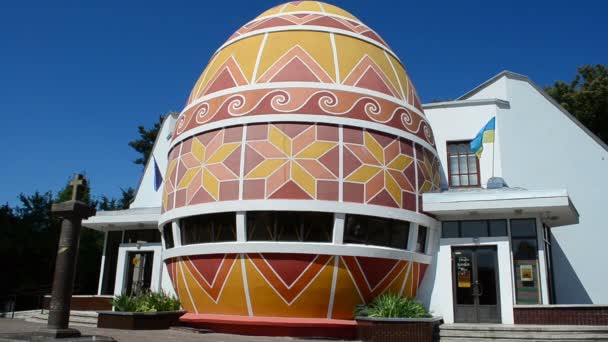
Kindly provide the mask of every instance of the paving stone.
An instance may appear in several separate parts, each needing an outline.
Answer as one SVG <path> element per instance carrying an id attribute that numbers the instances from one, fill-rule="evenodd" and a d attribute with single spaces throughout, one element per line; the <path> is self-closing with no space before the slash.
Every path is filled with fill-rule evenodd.
<path id="1" fill-rule="evenodd" d="M 152 330 L 131 330 L 103 329 L 91 327 L 80 327 L 75 327 L 84 335 L 99 335 L 112 337 L 120 342 L 126 341 L 133 342 L 163 342 L 168 341 L 191 342 L 221 342 L 225 341 L 244 342 L 261 342 L 298 341 L 312 341 L 309 339 L 300 339 L 288 337 L 274 337 L 252 336 L 235 335 L 211 333 L 204 334 L 191 332 L 186 329 Z M 19 319 L 10 319 L 0 318 L 0 333 L 24 333 L 37 330 L 44 326 L 44 324 L 29 322 Z M 313 340 L 316 341 L 333 341 L 331 340 Z"/>

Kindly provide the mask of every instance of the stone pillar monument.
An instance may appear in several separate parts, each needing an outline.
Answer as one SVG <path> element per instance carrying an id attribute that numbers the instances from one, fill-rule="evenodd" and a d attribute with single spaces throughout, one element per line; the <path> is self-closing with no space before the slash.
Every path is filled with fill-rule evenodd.
<path id="1" fill-rule="evenodd" d="M 50 337 L 59 338 L 76 337 L 80 336 L 80 331 L 68 327 L 70 312 L 70 308 L 79 244 L 80 231 L 82 220 L 94 215 L 96 210 L 80 200 L 86 181 L 83 175 L 77 174 L 72 182 L 72 196 L 71 200 L 52 205 L 51 212 L 62 218 L 61 230 L 58 247 L 54 275 L 48 322 L 47 328 L 40 329 L 39 333 Z"/>

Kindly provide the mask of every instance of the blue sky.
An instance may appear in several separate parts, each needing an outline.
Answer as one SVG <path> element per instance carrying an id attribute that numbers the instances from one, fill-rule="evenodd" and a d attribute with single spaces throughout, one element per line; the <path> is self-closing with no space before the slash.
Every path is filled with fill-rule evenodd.
<path id="1" fill-rule="evenodd" d="M 0 153 L 0 203 L 18 204 L 17 194 L 60 189 L 74 171 L 86 171 L 95 195 L 119 196 L 121 187 L 137 186 L 143 167 L 131 163 L 138 156 L 126 143 L 136 137 L 138 124 L 149 126 L 164 112 L 181 110 L 192 87 L 213 52 L 240 26 L 266 9 L 283 1 L 113 1 L 36 1 L 23 0 L 0 3 Z M 537 83 L 544 86 L 559 80 L 572 80 L 578 65 L 608 63 L 606 16 L 608 3 L 600 0 L 556 1 L 527 0 L 501 1 L 382 1 L 345 0 L 332 2 L 357 16 L 381 35 L 404 62 L 423 100 L 455 98 L 504 69 L 528 75 Z"/>

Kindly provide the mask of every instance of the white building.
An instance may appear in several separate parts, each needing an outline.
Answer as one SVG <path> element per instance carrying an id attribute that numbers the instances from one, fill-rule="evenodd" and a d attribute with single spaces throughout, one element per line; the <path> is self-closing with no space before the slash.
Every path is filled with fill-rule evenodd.
<path id="1" fill-rule="evenodd" d="M 481 321 L 514 322 L 514 306 L 521 304 L 608 304 L 608 292 L 604 285 L 608 275 L 597 263 L 604 259 L 603 246 L 608 236 L 601 217 L 606 206 L 603 197 L 608 187 L 601 181 L 608 172 L 608 147 L 525 76 L 509 72 L 502 72 L 454 101 L 426 104 L 423 109 L 434 131 L 436 144 L 443 169 L 441 192 L 427 193 L 423 196 L 423 209 L 442 222 L 434 234 L 430 234 L 428 252 L 434 259 L 425 275 L 417 297 L 435 314 L 442 315 L 446 321 Z M 163 257 L 159 227 L 162 187 L 155 191 L 155 160 L 159 170 L 166 170 L 168 150 L 176 117 L 170 116 L 164 121 L 153 150 L 154 159 L 148 161 L 134 201 L 128 210 L 100 213 L 84 222 L 84 226 L 106 232 L 98 294 L 118 294 L 131 290 L 134 285 L 175 293 Z M 495 144 L 487 144 L 479 160 L 467 150 L 468 144 L 492 117 L 496 117 Z M 487 189 L 488 178 L 502 177 L 509 186 Z M 179 226 L 173 225 L 171 229 L 175 245 L 180 243 Z M 132 267 L 135 255 L 141 262 Z"/>

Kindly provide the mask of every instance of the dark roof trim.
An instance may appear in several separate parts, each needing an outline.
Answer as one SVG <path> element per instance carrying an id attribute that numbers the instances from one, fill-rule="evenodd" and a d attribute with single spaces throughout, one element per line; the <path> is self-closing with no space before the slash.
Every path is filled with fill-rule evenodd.
<path id="1" fill-rule="evenodd" d="M 534 88 L 547 100 L 557 108 L 568 118 L 586 133 L 590 137 L 606 151 L 608 152 L 608 145 L 599 138 L 570 113 L 549 95 L 539 86 L 532 81 L 529 77 L 509 71 L 505 70 L 486 81 L 470 91 L 461 96 L 456 100 L 466 100 L 497 81 L 503 77 L 507 77 L 507 78 L 526 82 Z"/>

